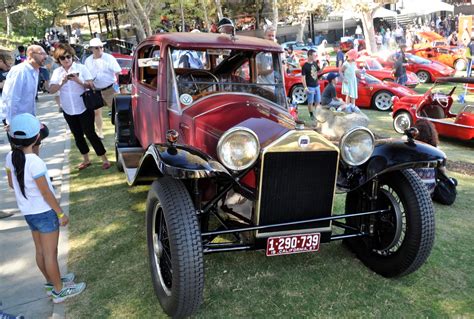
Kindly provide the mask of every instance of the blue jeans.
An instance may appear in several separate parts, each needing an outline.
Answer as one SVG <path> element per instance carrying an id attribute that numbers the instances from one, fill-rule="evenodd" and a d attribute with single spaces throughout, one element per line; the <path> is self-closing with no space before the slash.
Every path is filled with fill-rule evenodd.
<path id="1" fill-rule="evenodd" d="M 471 76 L 472 66 L 472 59 L 467 59 L 468 61 L 466 69 L 466 73 L 467 77 L 470 77 Z"/>
<path id="2" fill-rule="evenodd" d="M 30 215 L 24 215 L 25 219 L 31 231 L 38 231 L 41 233 L 50 233 L 59 230 L 59 221 L 57 215 L 53 209 L 43 213 Z"/>
<path id="3" fill-rule="evenodd" d="M 307 98 L 307 103 L 310 104 L 319 104 L 321 100 L 321 96 L 320 87 L 318 86 L 316 87 L 308 87 Z"/>

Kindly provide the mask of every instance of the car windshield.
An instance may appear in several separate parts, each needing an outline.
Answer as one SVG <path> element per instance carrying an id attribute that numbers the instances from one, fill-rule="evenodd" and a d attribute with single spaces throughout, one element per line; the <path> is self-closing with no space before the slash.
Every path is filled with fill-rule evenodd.
<path id="1" fill-rule="evenodd" d="M 428 60 L 424 58 L 420 57 L 416 55 L 411 54 L 407 54 L 405 55 L 408 60 L 413 63 L 422 64 L 429 64 L 431 63 L 430 60 Z"/>
<path id="2" fill-rule="evenodd" d="M 363 75 L 357 76 L 358 80 L 363 79 L 364 79 L 367 84 L 378 84 L 382 82 L 380 80 L 376 78 L 371 75 L 367 74 Z"/>
<path id="3" fill-rule="evenodd" d="M 230 93 L 244 93 L 256 95 L 268 100 L 284 108 L 286 107 L 286 102 L 279 53 L 273 52 L 258 52 L 246 50 L 224 49 L 180 50 L 171 48 L 169 52 L 174 79 L 175 96 L 179 102 L 181 108 L 191 105 L 204 98 L 215 94 Z"/>
<path id="4" fill-rule="evenodd" d="M 367 59 L 366 61 L 366 65 L 369 71 L 370 70 L 379 70 L 383 69 L 382 65 L 377 60 L 373 59 Z"/>

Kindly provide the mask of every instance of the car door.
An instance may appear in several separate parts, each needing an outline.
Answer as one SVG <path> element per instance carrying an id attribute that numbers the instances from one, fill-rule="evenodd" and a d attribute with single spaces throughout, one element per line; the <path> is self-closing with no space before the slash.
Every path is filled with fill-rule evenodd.
<path id="1" fill-rule="evenodd" d="M 150 44 L 140 47 L 137 52 L 138 60 L 136 66 L 134 77 L 134 85 L 132 95 L 132 107 L 135 129 L 135 134 L 143 147 L 147 148 L 150 144 L 163 142 L 162 135 L 163 117 L 161 113 L 160 106 L 159 89 L 162 84 L 160 77 L 161 73 L 160 52 L 159 46 L 155 44 Z"/>

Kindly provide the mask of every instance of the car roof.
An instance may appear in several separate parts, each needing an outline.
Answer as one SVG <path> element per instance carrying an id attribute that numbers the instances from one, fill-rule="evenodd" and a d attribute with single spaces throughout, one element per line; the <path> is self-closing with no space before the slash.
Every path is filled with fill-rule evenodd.
<path id="1" fill-rule="evenodd" d="M 278 44 L 269 40 L 261 39 L 261 38 L 237 35 L 233 38 L 229 35 L 224 34 L 206 33 L 174 32 L 176 33 L 159 33 L 147 38 L 144 42 L 159 42 L 179 48 L 197 49 L 208 48 L 226 48 L 231 49 L 254 50 L 277 52 L 283 52 L 282 47 Z"/>

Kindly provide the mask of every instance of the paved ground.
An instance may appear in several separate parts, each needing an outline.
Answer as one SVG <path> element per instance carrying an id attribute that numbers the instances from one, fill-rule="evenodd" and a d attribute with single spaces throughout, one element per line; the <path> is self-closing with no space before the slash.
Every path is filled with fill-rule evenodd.
<path id="1" fill-rule="evenodd" d="M 0 310 L 12 314 L 22 314 L 27 318 L 64 318 L 64 304 L 54 305 L 43 289 L 44 278 L 38 269 L 35 262 L 35 251 L 31 233 L 24 219 L 17 209 L 14 193 L 8 186 L 4 167 L 5 157 L 10 149 L 5 132 L 1 129 L 0 134 L 0 213 L 13 213 L 12 217 L 0 218 Z M 40 156 L 46 163 L 58 198 L 64 211 L 68 213 L 69 170 L 68 161 L 70 146 L 69 132 L 63 116 L 59 112 L 52 96 L 48 95 L 40 95 L 38 105 L 38 116 L 41 122 L 45 123 L 50 130 L 50 135 L 44 142 L 40 151 Z M 67 251 L 67 228 L 61 227 L 59 246 L 59 261 L 62 274 L 66 272 Z"/>

